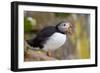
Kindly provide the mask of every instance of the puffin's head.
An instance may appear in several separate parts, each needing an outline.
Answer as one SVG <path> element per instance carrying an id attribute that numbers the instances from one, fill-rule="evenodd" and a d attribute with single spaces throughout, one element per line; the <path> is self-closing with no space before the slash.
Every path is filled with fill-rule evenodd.
<path id="1" fill-rule="evenodd" d="M 56 26 L 57 28 L 60 32 L 72 34 L 72 26 L 70 22 L 62 22 L 57 25 Z"/>

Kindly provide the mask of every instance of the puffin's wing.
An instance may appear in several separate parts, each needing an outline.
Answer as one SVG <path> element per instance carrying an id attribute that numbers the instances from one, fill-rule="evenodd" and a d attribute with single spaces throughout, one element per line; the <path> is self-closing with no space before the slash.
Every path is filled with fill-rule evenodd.
<path id="1" fill-rule="evenodd" d="M 55 27 L 51 26 L 45 28 L 39 32 L 34 40 L 34 41 L 45 42 L 52 34 L 56 32 L 56 31 Z"/>
<path id="2" fill-rule="evenodd" d="M 41 30 L 34 39 L 29 40 L 28 42 L 31 46 L 36 47 L 43 47 L 43 45 L 48 39 L 52 34 L 56 32 L 56 28 L 52 26 L 48 26 L 50 27 L 47 27 Z"/>

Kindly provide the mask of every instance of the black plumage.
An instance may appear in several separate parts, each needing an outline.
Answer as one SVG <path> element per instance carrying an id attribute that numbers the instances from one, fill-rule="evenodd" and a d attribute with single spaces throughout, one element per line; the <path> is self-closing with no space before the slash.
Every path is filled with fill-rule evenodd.
<path id="1" fill-rule="evenodd" d="M 58 32 L 58 30 L 54 27 L 56 26 L 51 26 L 47 27 L 40 31 L 35 38 L 28 41 L 29 44 L 33 47 L 38 47 L 42 49 L 44 46 L 42 45 L 46 43 L 46 42 L 53 33 Z"/>

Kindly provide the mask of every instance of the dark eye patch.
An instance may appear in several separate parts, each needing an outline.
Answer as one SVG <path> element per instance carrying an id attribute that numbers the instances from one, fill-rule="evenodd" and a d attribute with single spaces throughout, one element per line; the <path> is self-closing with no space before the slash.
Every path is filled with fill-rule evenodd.
<path id="1" fill-rule="evenodd" d="M 66 26 L 66 24 L 62 24 L 65 26 Z"/>

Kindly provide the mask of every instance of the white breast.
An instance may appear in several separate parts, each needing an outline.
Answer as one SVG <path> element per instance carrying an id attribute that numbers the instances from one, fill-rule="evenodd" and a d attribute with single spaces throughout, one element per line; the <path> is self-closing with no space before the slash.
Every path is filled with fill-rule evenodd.
<path id="1" fill-rule="evenodd" d="M 44 46 L 43 50 L 44 49 L 46 51 L 51 50 L 55 50 L 60 47 L 65 43 L 66 39 L 66 35 L 61 33 L 54 33 L 49 39 Z"/>

